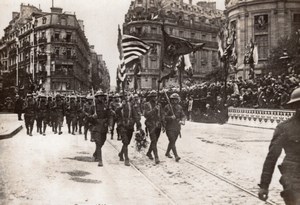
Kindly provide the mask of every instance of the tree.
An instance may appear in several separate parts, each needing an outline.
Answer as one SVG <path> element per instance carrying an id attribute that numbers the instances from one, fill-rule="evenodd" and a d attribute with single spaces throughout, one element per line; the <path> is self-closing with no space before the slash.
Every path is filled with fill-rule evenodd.
<path id="1" fill-rule="evenodd" d="M 300 73 L 300 65 L 299 40 L 299 36 L 296 34 L 291 35 L 293 36 L 287 37 L 283 37 L 278 40 L 278 46 L 272 49 L 266 65 L 266 69 L 263 70 L 267 73 L 271 72 L 276 75 L 280 75 L 286 73 L 286 74 L 290 71 L 289 68 L 292 67 L 295 72 L 296 73 Z M 284 55 L 285 50 L 287 55 L 286 58 L 282 58 Z"/>

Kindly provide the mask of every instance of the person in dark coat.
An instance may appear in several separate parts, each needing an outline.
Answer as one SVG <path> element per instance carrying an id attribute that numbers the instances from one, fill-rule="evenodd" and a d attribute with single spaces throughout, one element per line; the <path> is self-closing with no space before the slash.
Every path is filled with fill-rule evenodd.
<path id="1" fill-rule="evenodd" d="M 32 94 L 27 94 L 27 97 L 23 105 L 24 117 L 26 129 L 27 131 L 27 135 L 32 136 L 32 132 L 36 115 L 36 104 L 33 98 Z"/>
<path id="2" fill-rule="evenodd" d="M 23 103 L 24 103 L 22 98 L 18 95 L 16 95 L 15 108 L 15 113 L 19 114 L 18 115 L 18 120 L 21 121 L 22 121 L 22 109 Z"/>
<path id="3" fill-rule="evenodd" d="M 268 196 L 268 190 L 277 161 L 283 149 L 285 152 L 285 157 L 282 163 L 278 167 L 281 173 L 280 183 L 281 183 L 283 187 L 283 191 L 281 193 L 286 205 L 300 205 L 300 134 L 300 88 L 295 89 L 291 96 L 291 100 L 287 104 L 292 108 L 296 109 L 295 115 L 291 118 L 279 124 L 276 128 L 272 139 L 269 147 L 269 151 L 266 158 L 264 163 L 259 186 L 260 188 L 258 195 L 261 200 L 267 200 Z"/>

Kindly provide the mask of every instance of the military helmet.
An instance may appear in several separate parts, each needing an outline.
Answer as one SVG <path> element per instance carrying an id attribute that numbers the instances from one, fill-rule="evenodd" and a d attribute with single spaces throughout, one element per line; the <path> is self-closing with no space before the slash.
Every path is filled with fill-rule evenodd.
<path id="1" fill-rule="evenodd" d="M 120 97 L 119 93 L 117 93 L 112 97 L 117 98 L 119 98 Z"/>
<path id="2" fill-rule="evenodd" d="M 89 95 L 85 98 L 88 100 L 93 100 L 94 99 L 93 96 Z"/>
<path id="3" fill-rule="evenodd" d="M 96 92 L 95 97 L 100 96 L 106 96 L 106 94 L 101 90 L 100 90 Z"/>
<path id="4" fill-rule="evenodd" d="M 173 93 L 170 97 L 170 99 L 176 99 L 180 100 L 180 97 L 177 93 Z"/>
<path id="5" fill-rule="evenodd" d="M 297 88 L 292 92 L 291 97 L 289 102 L 287 102 L 287 104 L 291 104 L 297 102 L 299 102 L 300 100 L 300 87 L 298 88 Z"/>
<path id="6" fill-rule="evenodd" d="M 31 93 L 27 93 L 26 97 L 32 97 L 32 94 Z"/>
<path id="7" fill-rule="evenodd" d="M 59 94 L 60 93 L 56 94 L 56 96 L 54 97 L 59 98 L 62 96 Z"/>
<path id="8" fill-rule="evenodd" d="M 157 96 L 157 92 L 153 90 L 148 94 L 148 97 L 156 97 Z"/>
<path id="9" fill-rule="evenodd" d="M 39 94 L 38 97 L 41 98 L 46 98 L 48 97 L 44 94 Z"/>

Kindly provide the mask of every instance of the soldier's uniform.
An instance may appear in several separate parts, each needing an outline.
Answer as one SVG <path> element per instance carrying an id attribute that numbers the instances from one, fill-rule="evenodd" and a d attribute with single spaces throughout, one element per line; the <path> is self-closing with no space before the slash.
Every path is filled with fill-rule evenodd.
<path id="1" fill-rule="evenodd" d="M 69 102 L 68 106 L 66 110 L 66 119 L 68 126 L 68 132 L 71 133 L 71 126 L 72 128 L 72 132 L 73 136 L 75 134 L 75 130 L 77 123 L 77 115 L 78 109 L 77 104 L 75 100 L 75 96 L 71 96 Z"/>
<path id="2" fill-rule="evenodd" d="M 115 94 L 113 97 L 113 101 L 111 101 L 109 106 L 111 114 L 110 113 L 109 126 L 110 130 L 109 130 L 111 135 L 111 139 L 113 139 L 114 132 L 115 128 L 116 120 L 116 110 L 121 107 L 121 102 L 119 102 L 119 96 L 120 98 L 119 94 Z M 119 139 L 119 135 L 118 133 L 118 137 Z"/>
<path id="3" fill-rule="evenodd" d="M 276 163 L 283 149 L 286 155 L 281 165 L 278 166 L 280 171 L 282 175 L 280 181 L 284 189 L 281 195 L 287 205 L 300 205 L 300 133 L 300 104 L 299 106 L 300 98 L 300 88 L 297 88 L 292 94 L 289 104 L 298 106 L 296 113 L 293 117 L 277 126 L 274 133 L 273 138 L 270 144 L 268 153 L 263 166 L 263 170 L 261 176 L 259 198 L 263 200 L 267 200 L 268 190 L 269 184 L 270 184 Z"/>
<path id="4" fill-rule="evenodd" d="M 84 117 L 83 121 L 84 125 L 84 135 L 86 141 L 87 139 L 87 133 L 90 128 L 90 116 L 94 114 L 93 101 L 93 97 L 91 96 L 87 96 L 87 100 L 83 106 L 83 111 Z"/>
<path id="5" fill-rule="evenodd" d="M 56 98 L 54 104 L 53 110 L 54 114 L 53 112 L 54 132 L 55 135 L 58 132 L 59 135 L 62 134 L 61 128 L 62 128 L 64 117 L 65 111 L 65 107 L 64 102 L 60 95 L 58 94 L 57 93 Z"/>
<path id="6" fill-rule="evenodd" d="M 96 149 L 94 155 L 95 159 L 99 160 L 98 166 L 103 166 L 102 159 L 102 147 L 104 144 L 106 140 L 108 129 L 108 123 L 109 111 L 106 104 L 104 98 L 107 96 L 99 90 L 95 95 L 96 99 L 96 108 L 92 109 L 97 111 L 96 112 L 92 117 L 91 122 L 92 120 L 91 132 L 91 136 L 94 140 L 96 144 Z"/>
<path id="7" fill-rule="evenodd" d="M 27 135 L 32 136 L 32 133 L 34 122 L 36 115 L 36 104 L 33 98 L 32 94 L 27 94 L 27 98 L 25 102 L 24 103 L 23 107 L 24 115 L 25 124 L 27 131 Z"/>
<path id="8" fill-rule="evenodd" d="M 165 127 L 167 136 L 169 140 L 168 149 L 167 147 L 166 156 L 170 158 L 171 158 L 170 151 L 172 150 L 175 157 L 175 161 L 176 159 L 177 163 L 180 159 L 177 152 L 175 143 L 178 138 L 180 134 L 181 128 L 181 124 L 185 119 L 185 115 L 182 107 L 178 104 L 179 102 L 179 96 L 177 93 L 173 93 L 170 97 L 171 103 L 171 105 L 166 105 L 164 109 L 164 117 L 166 122 Z"/>
<path id="9" fill-rule="evenodd" d="M 121 150 L 119 154 L 120 161 L 124 161 L 124 156 L 125 158 L 125 164 L 126 166 L 130 166 L 129 162 L 128 151 L 128 144 L 129 146 L 133 134 L 135 121 L 136 123 L 140 117 L 132 102 L 129 101 L 131 100 L 129 96 L 125 97 L 128 99 L 124 100 L 123 99 L 122 107 L 117 110 L 116 113 L 118 125 L 119 133 L 121 136 L 123 145 Z M 140 129 L 140 127 L 137 128 Z"/>
<path id="10" fill-rule="evenodd" d="M 148 130 L 149 130 L 149 134 L 151 142 L 149 149 L 146 155 L 150 158 L 149 159 L 153 160 L 152 154 L 151 152 L 153 151 L 155 159 L 155 163 L 158 164 L 159 160 L 157 148 L 157 144 L 161 131 L 162 123 L 162 115 L 160 106 L 158 106 L 157 107 L 155 98 L 157 95 L 155 91 L 150 93 L 148 96 L 151 99 L 146 103 L 144 107 L 144 115 L 146 119 L 145 124 Z"/>
<path id="11" fill-rule="evenodd" d="M 82 134 L 82 128 L 84 125 L 84 116 L 85 116 L 83 111 L 83 107 L 85 103 L 86 99 L 84 96 L 80 96 L 80 100 L 78 105 L 77 116 L 78 122 L 79 134 Z"/>
<path id="12" fill-rule="evenodd" d="M 47 135 L 45 134 L 48 121 L 49 121 L 49 107 L 48 105 L 46 96 L 42 95 L 40 96 L 39 97 L 39 101 L 37 105 L 37 125 L 38 131 L 39 133 L 45 135 L 43 136 Z"/>

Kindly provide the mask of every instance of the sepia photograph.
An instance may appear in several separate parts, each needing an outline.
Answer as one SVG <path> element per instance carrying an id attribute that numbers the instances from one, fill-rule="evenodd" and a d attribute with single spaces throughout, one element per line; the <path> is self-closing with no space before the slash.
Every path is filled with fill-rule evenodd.
<path id="1" fill-rule="evenodd" d="M 300 0 L 0 0 L 0 205 L 300 205 Z"/>

